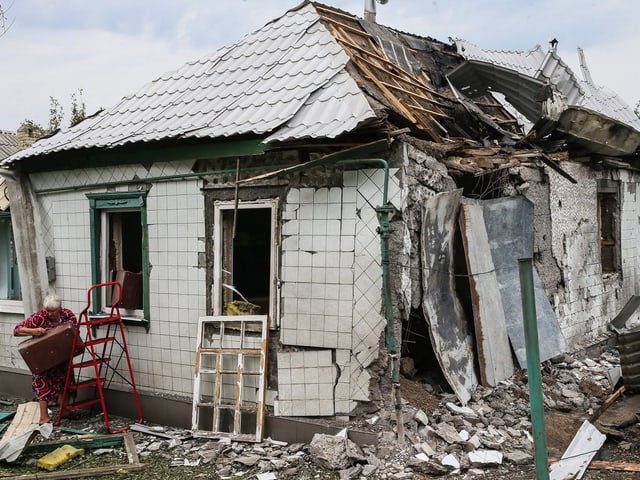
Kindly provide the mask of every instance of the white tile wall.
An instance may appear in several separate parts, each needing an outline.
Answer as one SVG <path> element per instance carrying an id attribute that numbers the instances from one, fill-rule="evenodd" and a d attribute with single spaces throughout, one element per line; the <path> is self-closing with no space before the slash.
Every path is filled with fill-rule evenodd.
<path id="1" fill-rule="evenodd" d="M 290 345 L 329 348 L 354 354 L 342 357 L 341 374 L 337 387 L 343 396 L 336 396 L 336 410 L 344 414 L 354 407 L 353 399 L 368 400 L 370 377 L 366 369 L 378 356 L 378 342 L 386 324 L 382 314 L 380 244 L 380 237 L 376 230 L 379 224 L 375 208 L 383 203 L 384 172 L 380 169 L 344 172 L 343 188 L 292 189 L 286 200 L 282 263 L 283 293 L 283 316 L 281 320 L 281 342 Z M 388 200 L 398 208 L 401 206 L 401 191 L 393 169 L 390 180 Z M 286 404 L 286 411 L 290 411 L 292 404 Z"/>
<path id="2" fill-rule="evenodd" d="M 328 416 L 334 414 L 334 386 L 336 382 L 337 371 L 332 362 L 332 352 L 328 350 L 312 350 L 314 351 L 290 352 L 278 352 L 277 356 L 278 368 L 278 397 L 274 404 L 275 414 L 279 416 Z"/>
<path id="3" fill-rule="evenodd" d="M 353 243 L 354 225 L 351 221 L 345 226 L 340 216 L 343 209 L 341 188 L 303 188 L 290 190 L 285 209 L 288 214 L 283 226 L 282 278 L 284 282 L 281 327 L 281 341 L 286 344 L 332 348 L 336 348 L 341 344 L 350 343 L 352 286 L 352 263 L 340 263 L 340 252 L 344 244 Z M 347 323 L 348 327 L 342 329 L 345 334 L 341 340 L 338 327 L 340 322 Z M 355 218 L 355 204 L 351 203 L 351 217 Z M 350 307 L 340 310 L 340 300 Z"/>
<path id="4" fill-rule="evenodd" d="M 193 389 L 193 367 L 198 318 L 206 314 L 205 270 L 198 267 L 198 252 L 205 252 L 204 203 L 198 179 L 173 182 L 154 183 L 147 196 L 147 214 L 149 238 L 151 325 L 149 334 L 142 327 L 126 326 L 127 341 L 138 388 L 143 391 L 191 396 Z M 78 314 L 85 306 L 91 281 L 89 229 L 89 204 L 85 193 L 106 192 L 105 188 L 45 194 L 40 196 L 41 207 L 40 212 L 45 233 L 43 240 L 47 254 L 55 257 L 57 279 L 54 286 L 57 293 L 61 295 L 65 305 Z M 117 169 L 105 168 L 70 171 L 35 175 L 32 181 L 34 189 L 44 189 L 64 186 L 79 186 L 125 180 L 137 177 L 141 179 L 190 172 L 191 162 L 173 162 L 153 165 L 150 169 L 137 165 Z M 25 367 L 16 349 L 14 337 L 0 338 L 0 357 L 0 366 Z M 177 226 L 166 225 L 172 218 Z M 127 187 L 123 185 L 116 190 L 125 191 Z"/>

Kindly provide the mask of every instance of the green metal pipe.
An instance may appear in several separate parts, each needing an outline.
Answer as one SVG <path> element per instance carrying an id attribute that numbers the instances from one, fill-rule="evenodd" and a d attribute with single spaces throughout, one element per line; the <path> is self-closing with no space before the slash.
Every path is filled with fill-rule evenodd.
<path id="1" fill-rule="evenodd" d="M 525 339 L 528 379 L 530 399 L 536 473 L 536 480 L 548 480 L 549 476 L 544 416 L 544 408 L 541 381 L 539 350 L 535 301 L 535 293 L 533 281 L 533 270 L 531 258 L 521 258 L 519 262 L 519 270 Z"/>
<path id="2" fill-rule="evenodd" d="M 231 174 L 236 174 L 237 168 L 231 169 L 224 169 L 199 172 L 195 172 L 133 179 L 122 180 L 82 185 L 69 186 L 35 190 L 36 195 L 42 195 L 72 191 L 89 190 L 99 188 L 106 188 L 123 185 L 127 185 L 139 183 L 156 183 L 181 179 L 199 178 L 216 175 Z M 239 171 L 248 172 L 278 170 L 293 166 L 289 164 L 284 165 L 244 167 Z"/>
<path id="3" fill-rule="evenodd" d="M 404 446 L 404 433 L 402 411 L 402 403 L 399 379 L 399 353 L 397 349 L 392 316 L 391 297 L 389 282 L 389 267 L 388 242 L 390 234 L 389 215 L 394 209 L 388 202 L 389 170 L 388 162 L 383 159 L 374 158 L 372 159 L 344 160 L 336 162 L 340 164 L 357 163 L 379 163 L 384 169 L 384 180 L 382 204 L 376 208 L 379 218 L 379 225 L 377 231 L 381 239 L 382 284 L 386 325 L 387 348 L 391 363 L 391 378 L 397 421 L 397 435 L 399 444 Z"/>

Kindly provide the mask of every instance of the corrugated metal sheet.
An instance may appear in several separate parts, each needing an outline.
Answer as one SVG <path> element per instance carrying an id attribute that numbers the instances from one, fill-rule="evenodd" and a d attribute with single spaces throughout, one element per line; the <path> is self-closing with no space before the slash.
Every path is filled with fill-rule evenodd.
<path id="1" fill-rule="evenodd" d="M 586 70 L 586 79 L 579 79 L 570 68 L 559 56 L 554 49 L 544 52 L 539 45 L 528 51 L 504 51 L 484 50 L 473 44 L 463 39 L 455 39 L 455 43 L 458 53 L 468 60 L 476 61 L 506 69 L 553 86 L 556 90 L 567 98 L 568 105 L 585 108 L 630 126 L 636 130 L 640 131 L 640 120 L 635 114 L 632 108 L 619 95 L 607 88 L 595 85 Z M 539 98 L 532 97 L 520 99 L 532 103 L 539 102 Z M 535 110 L 535 106 L 531 106 L 531 110 Z"/>
<path id="2" fill-rule="evenodd" d="M 135 94 L 124 98 L 114 107 L 104 111 L 72 128 L 37 142 L 30 148 L 12 157 L 10 163 L 24 157 L 85 148 L 120 146 L 136 142 L 145 142 L 175 138 L 214 138 L 245 134 L 270 135 L 267 141 L 312 137 L 334 137 L 376 117 L 365 97 L 354 81 L 344 70 L 349 58 L 324 26 L 313 4 L 304 4 L 235 43 L 219 50 L 212 55 L 165 74 L 142 88 Z"/>
<path id="3" fill-rule="evenodd" d="M 527 368 L 523 317 L 518 265 L 518 258 L 533 258 L 534 247 L 533 243 L 534 205 L 530 200 L 522 196 L 517 196 L 481 201 L 477 203 L 482 207 L 491 252 L 504 308 L 507 332 L 514 352 L 521 368 Z M 537 271 L 534 268 L 533 277 L 535 292 L 536 314 L 540 361 L 545 361 L 566 351 L 567 347 L 555 313 L 548 299 Z"/>
<path id="4" fill-rule="evenodd" d="M 640 328 L 635 328 L 617 336 L 620 358 L 620 362 L 624 384 L 627 389 L 636 391 L 640 390 Z"/>
<path id="5" fill-rule="evenodd" d="M 422 211 L 421 250 L 423 286 L 422 306 L 427 318 L 432 347 L 446 379 L 463 406 L 469 401 L 478 384 L 474 366 L 473 339 L 464 310 L 455 287 L 454 244 L 456 225 L 462 194 L 462 189 L 438 194 L 424 201 Z"/>

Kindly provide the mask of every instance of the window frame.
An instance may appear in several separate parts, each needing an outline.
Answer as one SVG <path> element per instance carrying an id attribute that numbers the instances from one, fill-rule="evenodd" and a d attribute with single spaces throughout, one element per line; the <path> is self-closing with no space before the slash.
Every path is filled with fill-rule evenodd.
<path id="1" fill-rule="evenodd" d="M 103 266 L 103 255 L 106 241 L 103 237 L 105 213 L 121 211 L 139 211 L 142 230 L 142 281 L 143 299 L 142 318 L 135 316 L 123 316 L 123 321 L 128 324 L 143 325 L 148 332 L 149 328 L 150 312 L 149 289 L 149 275 L 150 271 L 149 264 L 148 231 L 146 204 L 147 191 L 135 191 L 133 192 L 115 192 L 86 194 L 90 204 L 90 233 L 92 281 L 93 285 L 110 281 L 104 277 Z M 94 289 L 92 293 L 93 314 L 98 315 L 103 312 L 104 304 L 101 289 Z"/>
<path id="2" fill-rule="evenodd" d="M 600 257 L 600 262 L 602 275 L 622 275 L 621 258 L 621 199 L 619 182 L 612 180 L 602 179 L 598 181 L 597 192 L 597 210 L 598 232 L 598 241 Z M 613 238 L 603 238 L 603 214 L 604 216 L 603 208 L 605 201 L 609 202 L 613 199 L 615 212 L 610 213 L 611 217 L 609 222 L 611 229 Z M 612 265 L 607 264 L 606 270 L 605 265 L 603 252 L 605 247 L 610 248 L 613 252 L 613 256 Z"/>
<path id="3" fill-rule="evenodd" d="M 278 251 L 279 247 L 277 218 L 279 202 L 277 198 L 248 201 L 225 201 L 219 200 L 214 202 L 213 229 L 213 297 L 212 302 L 213 316 L 224 316 L 223 306 L 222 265 L 223 231 L 222 212 L 237 209 L 270 209 L 271 223 L 271 244 L 269 302 L 269 310 L 267 314 L 269 320 L 270 328 L 277 328 L 280 307 L 278 289 L 279 278 L 278 273 Z"/>
<path id="4" fill-rule="evenodd" d="M 17 257 L 15 246 L 15 240 L 10 211 L 0 211 L 0 219 L 8 223 L 8 240 L 10 243 L 6 247 L 6 251 L 7 255 L 11 255 L 12 259 L 8 259 L 6 277 L 7 287 L 6 292 L 3 291 L 2 295 L 8 298 L 0 298 L 0 305 L 5 305 L 12 310 L 22 307 L 22 295 L 20 273 L 18 268 Z M 12 268 L 17 269 L 17 276 L 13 278 Z M 10 287 L 14 284 L 14 288 Z"/>

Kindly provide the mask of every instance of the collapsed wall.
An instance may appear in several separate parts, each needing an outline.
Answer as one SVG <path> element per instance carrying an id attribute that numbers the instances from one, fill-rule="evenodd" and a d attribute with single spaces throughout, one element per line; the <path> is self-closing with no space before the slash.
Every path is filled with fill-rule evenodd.
<path id="1" fill-rule="evenodd" d="M 394 254 L 390 261 L 394 274 L 393 284 L 394 317 L 402 330 L 402 355 L 412 359 L 403 363 L 407 375 L 434 377 L 432 370 L 441 368 L 425 350 L 433 349 L 433 342 L 423 324 L 430 322 L 420 305 L 424 290 L 420 250 L 421 211 L 425 203 L 437 194 L 463 188 L 465 197 L 477 198 L 469 181 L 486 185 L 480 189 L 489 198 L 524 197 L 533 203 L 533 243 L 532 258 L 543 289 L 543 303 L 547 302 L 558 327 L 553 334 L 560 347 L 564 345 L 568 351 L 578 351 L 606 337 L 609 322 L 635 292 L 637 256 L 637 202 L 635 190 L 636 174 L 623 170 L 595 170 L 587 164 L 569 161 L 560 162 L 559 166 L 575 179 L 574 183 L 550 168 L 532 163 L 513 166 L 496 175 L 490 171 L 483 175 L 462 177 L 447 169 L 438 152 L 417 146 L 415 141 L 397 146 L 395 154 L 402 158 L 402 189 L 406 193 L 400 219 L 396 218 L 392 237 Z M 620 234 L 618 240 L 619 260 L 617 271 L 607 271 L 603 264 L 600 234 L 602 226 L 602 191 L 615 193 L 617 211 L 614 215 Z M 455 263 L 456 290 L 472 330 L 474 314 L 465 263 L 462 259 Z M 471 353 L 478 356 L 479 341 L 477 337 Z M 486 188 L 489 175 L 494 175 L 493 188 Z M 462 258 L 465 252 L 460 246 L 456 254 Z"/>

